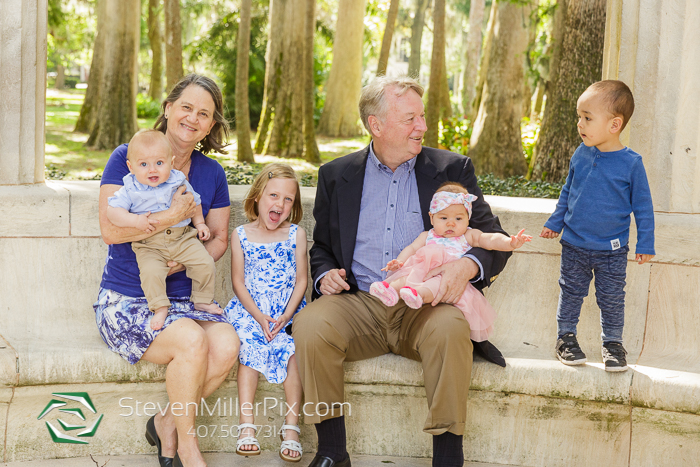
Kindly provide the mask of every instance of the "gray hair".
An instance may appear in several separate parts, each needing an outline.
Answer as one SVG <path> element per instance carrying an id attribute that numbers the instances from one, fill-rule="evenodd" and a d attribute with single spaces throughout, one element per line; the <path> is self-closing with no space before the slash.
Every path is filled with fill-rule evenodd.
<path id="1" fill-rule="evenodd" d="M 391 78 L 386 76 L 378 76 L 362 89 L 359 105 L 359 109 L 362 122 L 367 131 L 371 134 L 368 118 L 373 115 L 382 120 L 386 117 L 387 111 L 387 104 L 386 93 L 387 89 L 392 88 L 392 93 L 397 97 L 403 96 L 408 90 L 413 89 L 422 99 L 424 92 L 424 88 L 417 80 L 408 76 L 403 76 L 395 78 Z"/>

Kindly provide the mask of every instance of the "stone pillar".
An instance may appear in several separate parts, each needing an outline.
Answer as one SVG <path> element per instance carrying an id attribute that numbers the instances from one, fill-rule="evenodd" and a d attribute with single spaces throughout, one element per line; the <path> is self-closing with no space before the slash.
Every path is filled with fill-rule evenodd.
<path id="1" fill-rule="evenodd" d="M 603 79 L 620 79 L 629 85 L 635 96 L 636 110 L 623 136 L 623 142 L 642 155 L 649 179 L 656 212 L 700 213 L 700 90 L 700 0 L 608 0 Z"/>
<path id="2" fill-rule="evenodd" d="M 44 145 L 47 42 L 47 0 L 0 0 L 0 185 L 14 185 L 44 183 Z"/>

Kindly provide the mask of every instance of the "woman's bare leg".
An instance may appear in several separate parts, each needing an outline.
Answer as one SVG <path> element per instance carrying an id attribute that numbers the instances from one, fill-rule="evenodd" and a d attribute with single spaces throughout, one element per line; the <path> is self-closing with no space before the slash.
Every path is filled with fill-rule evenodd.
<path id="1" fill-rule="evenodd" d="M 287 373 L 287 377 L 283 384 L 286 401 L 289 407 L 285 407 L 286 416 L 285 419 L 285 424 L 292 425 L 299 425 L 299 417 L 302 395 L 302 385 L 295 356 L 294 355 L 288 360 Z M 299 434 L 293 430 L 286 430 L 285 439 L 299 441 Z M 297 451 L 292 451 L 285 449 L 283 453 L 288 456 L 293 457 L 298 457 Z"/>
<path id="2" fill-rule="evenodd" d="M 240 341 L 234 328 L 230 324 L 213 322 L 198 321 L 198 323 L 206 332 L 209 348 L 207 367 L 202 393 L 203 398 L 209 397 L 212 393 L 218 389 L 228 375 L 238 359 L 238 354 L 240 347 Z"/>
<path id="3" fill-rule="evenodd" d="M 148 361 L 159 364 L 167 364 L 166 377 L 166 388 L 170 404 L 167 417 L 156 416 L 156 429 L 163 444 L 162 456 L 173 457 L 176 449 L 184 465 L 188 467 L 205 467 L 206 464 L 199 450 L 198 441 L 194 434 L 196 410 L 201 398 L 207 367 L 209 347 L 205 330 L 193 320 L 183 318 L 172 323 L 154 339 L 142 358 Z M 173 424 L 177 433 L 176 442 L 172 434 Z"/>
<path id="4" fill-rule="evenodd" d="M 239 425 L 245 423 L 254 423 L 254 400 L 259 378 L 259 372 L 243 364 L 239 364 L 237 376 L 237 382 L 240 408 Z M 240 431 L 240 437 L 242 438 L 255 435 L 255 429 L 247 428 Z M 258 451 L 257 447 L 253 445 L 243 445 L 240 450 L 247 451 Z"/>

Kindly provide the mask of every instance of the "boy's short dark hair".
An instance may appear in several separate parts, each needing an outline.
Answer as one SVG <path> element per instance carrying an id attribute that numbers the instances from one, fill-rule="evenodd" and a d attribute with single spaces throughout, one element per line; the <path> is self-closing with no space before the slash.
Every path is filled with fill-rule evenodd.
<path id="1" fill-rule="evenodd" d="M 608 107 L 608 109 L 614 116 L 623 118 L 622 126 L 620 131 L 623 131 L 633 114 L 635 105 L 633 95 L 630 89 L 624 82 L 617 80 L 602 80 L 591 85 L 587 90 L 593 91 L 601 94 Z"/>

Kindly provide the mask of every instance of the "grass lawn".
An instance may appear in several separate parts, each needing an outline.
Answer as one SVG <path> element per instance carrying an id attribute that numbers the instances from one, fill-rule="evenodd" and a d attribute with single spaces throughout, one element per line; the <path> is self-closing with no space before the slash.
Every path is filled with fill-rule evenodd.
<path id="1" fill-rule="evenodd" d="M 73 132 L 84 98 L 84 90 L 63 90 L 47 89 L 46 102 L 46 130 L 45 159 L 47 179 L 82 180 L 99 180 L 105 165 L 112 150 L 98 151 L 88 149 L 85 144 L 88 138 L 87 134 Z M 256 155 L 256 165 L 241 164 L 236 161 L 237 147 L 235 131 L 231 135 L 231 141 L 227 148 L 228 154 L 209 154 L 221 163 L 225 170 L 230 184 L 249 184 L 263 165 L 272 162 L 287 162 L 299 173 L 303 186 L 316 186 L 318 165 L 309 163 L 302 159 L 286 159 L 269 156 Z M 362 137 L 339 139 L 318 136 L 317 139 L 323 163 L 343 155 L 360 149 L 368 144 L 368 137 Z M 139 128 L 151 128 L 156 119 L 143 119 L 138 119 Z"/>

